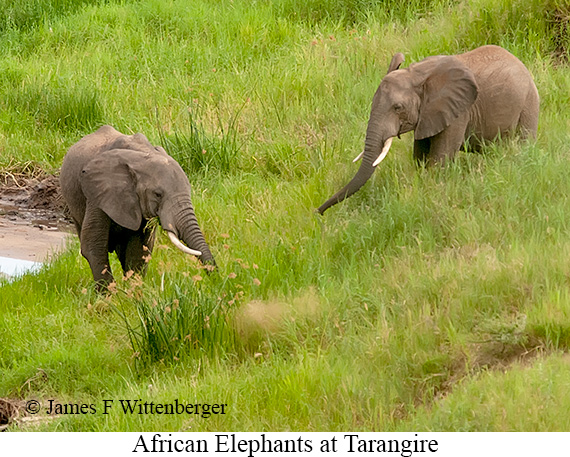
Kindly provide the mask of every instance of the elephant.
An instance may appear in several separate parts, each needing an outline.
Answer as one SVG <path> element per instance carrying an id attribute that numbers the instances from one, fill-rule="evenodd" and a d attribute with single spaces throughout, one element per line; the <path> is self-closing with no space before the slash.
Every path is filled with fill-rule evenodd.
<path id="1" fill-rule="evenodd" d="M 89 263 L 98 291 L 103 291 L 113 280 L 108 253 L 116 252 L 125 275 L 129 270 L 144 275 L 154 245 L 155 231 L 146 223 L 157 215 L 161 225 L 175 246 L 187 253 L 198 257 L 207 269 L 214 269 L 215 262 L 198 224 L 191 200 L 191 188 L 188 178 L 178 163 L 161 147 L 154 147 L 143 134 L 124 135 L 108 124 L 73 144 L 64 157 L 60 173 L 61 192 L 68 207 L 80 240 L 81 252 Z"/>
<path id="2" fill-rule="evenodd" d="M 455 154 L 468 143 L 472 150 L 478 150 L 487 141 L 517 133 L 523 138 L 536 137 L 539 111 L 539 95 L 531 74 L 520 60 L 503 48 L 493 45 L 486 45 L 468 52 L 453 56 L 441 55 L 428 57 L 403 69 L 398 69 L 404 60 L 404 54 L 398 53 L 393 56 L 386 75 L 381 82 L 373 98 L 366 134 L 364 151 L 353 160 L 362 159 L 360 167 L 349 183 L 320 206 L 317 210 L 320 214 L 358 191 L 372 175 L 377 165 L 386 157 L 394 137 L 414 130 L 413 155 L 417 163 L 426 165 L 441 164 L 454 158 Z"/>

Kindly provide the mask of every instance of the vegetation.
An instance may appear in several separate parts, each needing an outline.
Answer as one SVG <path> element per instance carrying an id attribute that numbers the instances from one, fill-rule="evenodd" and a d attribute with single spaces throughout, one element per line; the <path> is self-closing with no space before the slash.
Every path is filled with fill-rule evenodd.
<path id="1" fill-rule="evenodd" d="M 118 407 L 107 414 L 66 415 L 38 426 L 42 430 L 237 430 L 569 430 L 570 420 L 566 388 L 570 380 L 570 365 L 565 354 L 570 345 L 570 157 L 570 74 L 566 56 L 570 45 L 570 8 L 565 0 L 430 0 L 372 2 L 361 0 L 196 0 L 107 0 L 0 0 L 0 168 L 23 164 L 56 173 L 68 146 L 106 122 L 126 133 L 143 131 L 154 144 L 162 144 L 189 173 L 197 215 L 220 268 L 211 275 L 167 244 L 162 234 L 144 282 L 136 277 L 119 280 L 109 297 L 96 296 L 87 262 L 79 256 L 77 240 L 38 273 L 0 286 L 0 397 L 93 404 L 102 409 L 103 399 L 228 404 L 227 414 L 208 417 L 123 414 Z M 533 73 L 542 101 L 537 143 L 504 142 L 491 145 L 481 154 L 460 154 L 454 163 L 441 169 L 417 170 L 411 158 L 412 135 L 405 135 L 362 191 L 320 217 L 313 210 L 354 174 L 353 157 L 361 150 L 371 99 L 394 52 L 404 52 L 408 64 L 432 54 L 456 54 L 492 42 L 515 53 Z"/>

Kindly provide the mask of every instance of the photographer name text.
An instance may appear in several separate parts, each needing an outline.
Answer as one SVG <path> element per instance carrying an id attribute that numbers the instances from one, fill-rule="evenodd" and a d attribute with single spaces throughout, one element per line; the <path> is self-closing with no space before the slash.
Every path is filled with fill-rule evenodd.
<path id="1" fill-rule="evenodd" d="M 225 415 L 227 410 L 227 404 L 223 403 L 211 403 L 185 402 L 175 399 L 173 402 L 165 403 L 150 401 L 144 401 L 140 399 L 126 399 L 116 400 L 104 399 L 100 405 L 92 403 L 61 403 L 49 398 L 45 410 L 48 415 L 83 415 L 100 413 L 105 415 L 117 409 L 124 414 L 135 415 L 197 415 L 203 418 L 207 418 L 213 415 Z M 40 411 L 38 401 L 28 402 L 30 407 L 27 407 L 28 412 L 34 414 Z M 35 407 L 33 412 L 31 406 Z"/>

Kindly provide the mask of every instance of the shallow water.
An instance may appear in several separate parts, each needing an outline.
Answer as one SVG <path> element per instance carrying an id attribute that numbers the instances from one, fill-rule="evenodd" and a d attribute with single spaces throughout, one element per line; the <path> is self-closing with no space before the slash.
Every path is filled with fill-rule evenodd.
<path id="1" fill-rule="evenodd" d="M 32 272 L 37 270 L 41 267 L 42 263 L 27 260 L 17 259 L 5 257 L 0 256 L 0 276 L 14 277 L 28 272 Z"/>

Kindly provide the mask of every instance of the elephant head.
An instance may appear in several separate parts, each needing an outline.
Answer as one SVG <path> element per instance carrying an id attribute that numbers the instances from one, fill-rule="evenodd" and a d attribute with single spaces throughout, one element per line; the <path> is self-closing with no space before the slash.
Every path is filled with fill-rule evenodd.
<path id="1" fill-rule="evenodd" d="M 372 175 L 377 165 L 386 157 L 394 137 L 410 131 L 414 130 L 416 140 L 432 137 L 443 131 L 459 116 L 470 108 L 477 98 L 478 91 L 474 76 L 470 69 L 454 56 L 433 56 L 411 65 L 406 69 L 398 69 L 405 58 L 402 53 L 396 53 L 392 59 L 387 74 L 381 82 L 373 98 L 366 134 L 365 147 L 362 153 L 355 158 L 354 162 L 362 159 L 360 168 L 349 183 L 320 206 L 317 211 L 321 214 L 333 205 L 342 201 L 359 190 Z"/>
<path id="2" fill-rule="evenodd" d="M 87 201 L 101 209 L 105 213 L 118 225 L 134 231 L 139 230 L 148 219 L 158 216 L 162 227 L 166 231 L 173 244 L 186 253 L 198 256 L 203 263 L 215 264 L 213 257 L 198 224 L 191 200 L 191 187 L 186 175 L 178 163 L 161 148 L 152 146 L 142 134 L 139 145 L 135 134 L 132 139 L 126 136 L 128 143 L 122 144 L 126 138 L 120 138 L 109 149 L 99 153 L 85 165 L 81 171 L 81 189 Z M 137 149 L 121 149 L 116 146 L 122 147 L 134 147 Z M 184 241 L 188 247 L 184 246 L 180 240 Z"/>

